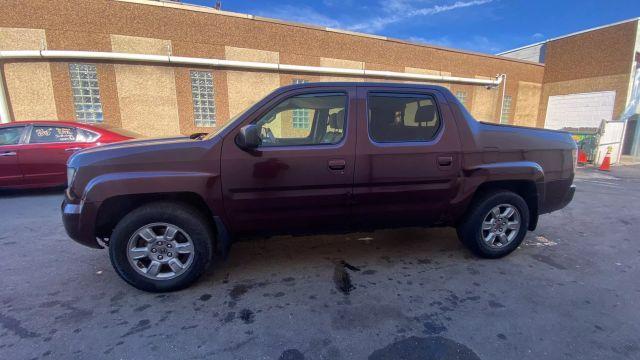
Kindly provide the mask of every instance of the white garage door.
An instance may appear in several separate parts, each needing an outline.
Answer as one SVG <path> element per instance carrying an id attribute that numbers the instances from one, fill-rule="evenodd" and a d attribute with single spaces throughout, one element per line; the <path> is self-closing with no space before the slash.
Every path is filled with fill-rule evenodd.
<path id="1" fill-rule="evenodd" d="M 616 95 L 615 91 L 606 91 L 602 92 L 584 93 L 553 96 L 549 96 L 545 124 L 545 128 L 552 129 L 575 128 L 587 127 L 594 128 L 599 127 L 603 119 L 608 121 L 612 120 L 613 109 Z"/>

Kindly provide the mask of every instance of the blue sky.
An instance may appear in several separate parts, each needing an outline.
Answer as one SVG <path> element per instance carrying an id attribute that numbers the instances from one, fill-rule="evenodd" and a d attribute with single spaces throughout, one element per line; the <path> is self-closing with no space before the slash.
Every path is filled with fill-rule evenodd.
<path id="1" fill-rule="evenodd" d="M 495 53 L 577 31 L 640 16 L 640 1 L 634 0 L 554 0 L 368 0 L 262 0 L 258 1 L 222 0 L 222 9 L 231 11 L 336 28 L 375 34 L 436 45 L 489 53 Z M 209 6 L 215 5 L 215 0 L 183 0 L 183 2 Z"/>

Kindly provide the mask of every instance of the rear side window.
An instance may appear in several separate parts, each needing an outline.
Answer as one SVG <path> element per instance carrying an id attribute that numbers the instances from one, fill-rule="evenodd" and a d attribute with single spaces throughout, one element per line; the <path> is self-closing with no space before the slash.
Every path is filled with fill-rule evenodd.
<path id="1" fill-rule="evenodd" d="M 33 144 L 34 143 L 48 143 L 71 142 L 75 142 L 77 135 L 77 129 L 72 127 L 46 126 L 34 126 L 31 133 L 29 142 Z"/>
<path id="2" fill-rule="evenodd" d="M 374 94 L 368 96 L 368 119 L 369 133 L 372 140 L 376 142 L 387 143 L 430 141 L 435 138 L 440 127 L 441 121 L 434 98 L 428 95 L 408 94 L 404 95 L 388 94 Z"/>
<path id="3" fill-rule="evenodd" d="M 8 128 L 4 128 L 0 129 L 0 145 L 14 145 L 19 143 L 24 129 L 24 127 L 12 127 Z"/>
<path id="4" fill-rule="evenodd" d="M 77 129 L 77 134 L 76 141 L 79 142 L 93 142 L 97 140 L 100 136 L 98 133 L 91 131 L 83 129 Z"/>

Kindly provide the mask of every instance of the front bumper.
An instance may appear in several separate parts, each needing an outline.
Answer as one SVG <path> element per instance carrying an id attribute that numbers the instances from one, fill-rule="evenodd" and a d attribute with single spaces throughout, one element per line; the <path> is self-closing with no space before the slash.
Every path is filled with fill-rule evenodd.
<path id="1" fill-rule="evenodd" d="M 550 182 L 545 184 L 544 190 L 544 194 L 542 203 L 539 203 L 539 214 L 544 214 L 559 210 L 567 206 L 573 199 L 576 190 L 576 186 L 572 184 L 572 179 L 563 179 Z"/>
<path id="2" fill-rule="evenodd" d="M 74 204 L 65 199 L 61 205 L 62 222 L 69 237 L 75 241 L 81 244 L 89 247 L 98 249 L 103 248 L 98 242 L 95 236 L 94 228 L 95 224 L 95 216 L 97 212 L 97 207 L 92 203 L 86 203 Z"/>
<path id="3" fill-rule="evenodd" d="M 565 196 L 563 203 L 562 208 L 566 206 L 573 200 L 575 193 L 576 189 L 576 185 L 571 185 L 566 195 Z"/>

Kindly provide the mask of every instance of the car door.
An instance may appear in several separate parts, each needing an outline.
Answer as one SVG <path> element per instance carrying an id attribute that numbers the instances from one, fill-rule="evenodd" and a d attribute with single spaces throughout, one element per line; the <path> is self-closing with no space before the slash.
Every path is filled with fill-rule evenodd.
<path id="1" fill-rule="evenodd" d="M 358 226 L 364 228 L 376 228 L 390 226 L 427 225 L 444 219 L 448 215 L 449 205 L 458 191 L 460 167 L 460 144 L 455 124 L 442 95 L 437 91 L 427 91 L 411 87 L 405 88 L 362 87 L 358 89 L 359 105 L 359 118 L 355 173 L 353 214 Z"/>
<path id="2" fill-rule="evenodd" d="M 349 205 L 353 179 L 355 152 L 355 89 L 342 87 L 321 87 L 322 90 L 296 89 L 277 96 L 247 118 L 242 124 L 225 136 L 222 151 L 221 168 L 224 205 L 235 233 L 296 233 L 347 227 L 349 223 Z M 242 125 L 256 124 L 261 127 L 262 144 L 257 150 L 245 151 L 237 146 L 234 140 Z"/>
<path id="3" fill-rule="evenodd" d="M 64 125 L 42 124 L 34 124 L 29 131 L 26 142 L 21 148 L 19 161 L 24 177 L 24 181 L 26 185 L 41 185 L 45 186 L 56 185 L 62 185 L 66 183 L 66 163 L 69 157 L 75 152 L 90 145 L 90 143 L 78 141 L 78 129 L 72 126 Z"/>
<path id="4" fill-rule="evenodd" d="M 0 128 L 0 187 L 7 187 L 18 186 L 22 184 L 23 178 L 19 165 L 18 156 L 19 151 L 24 135 L 25 126 L 12 126 L 10 127 L 4 127 Z"/>

